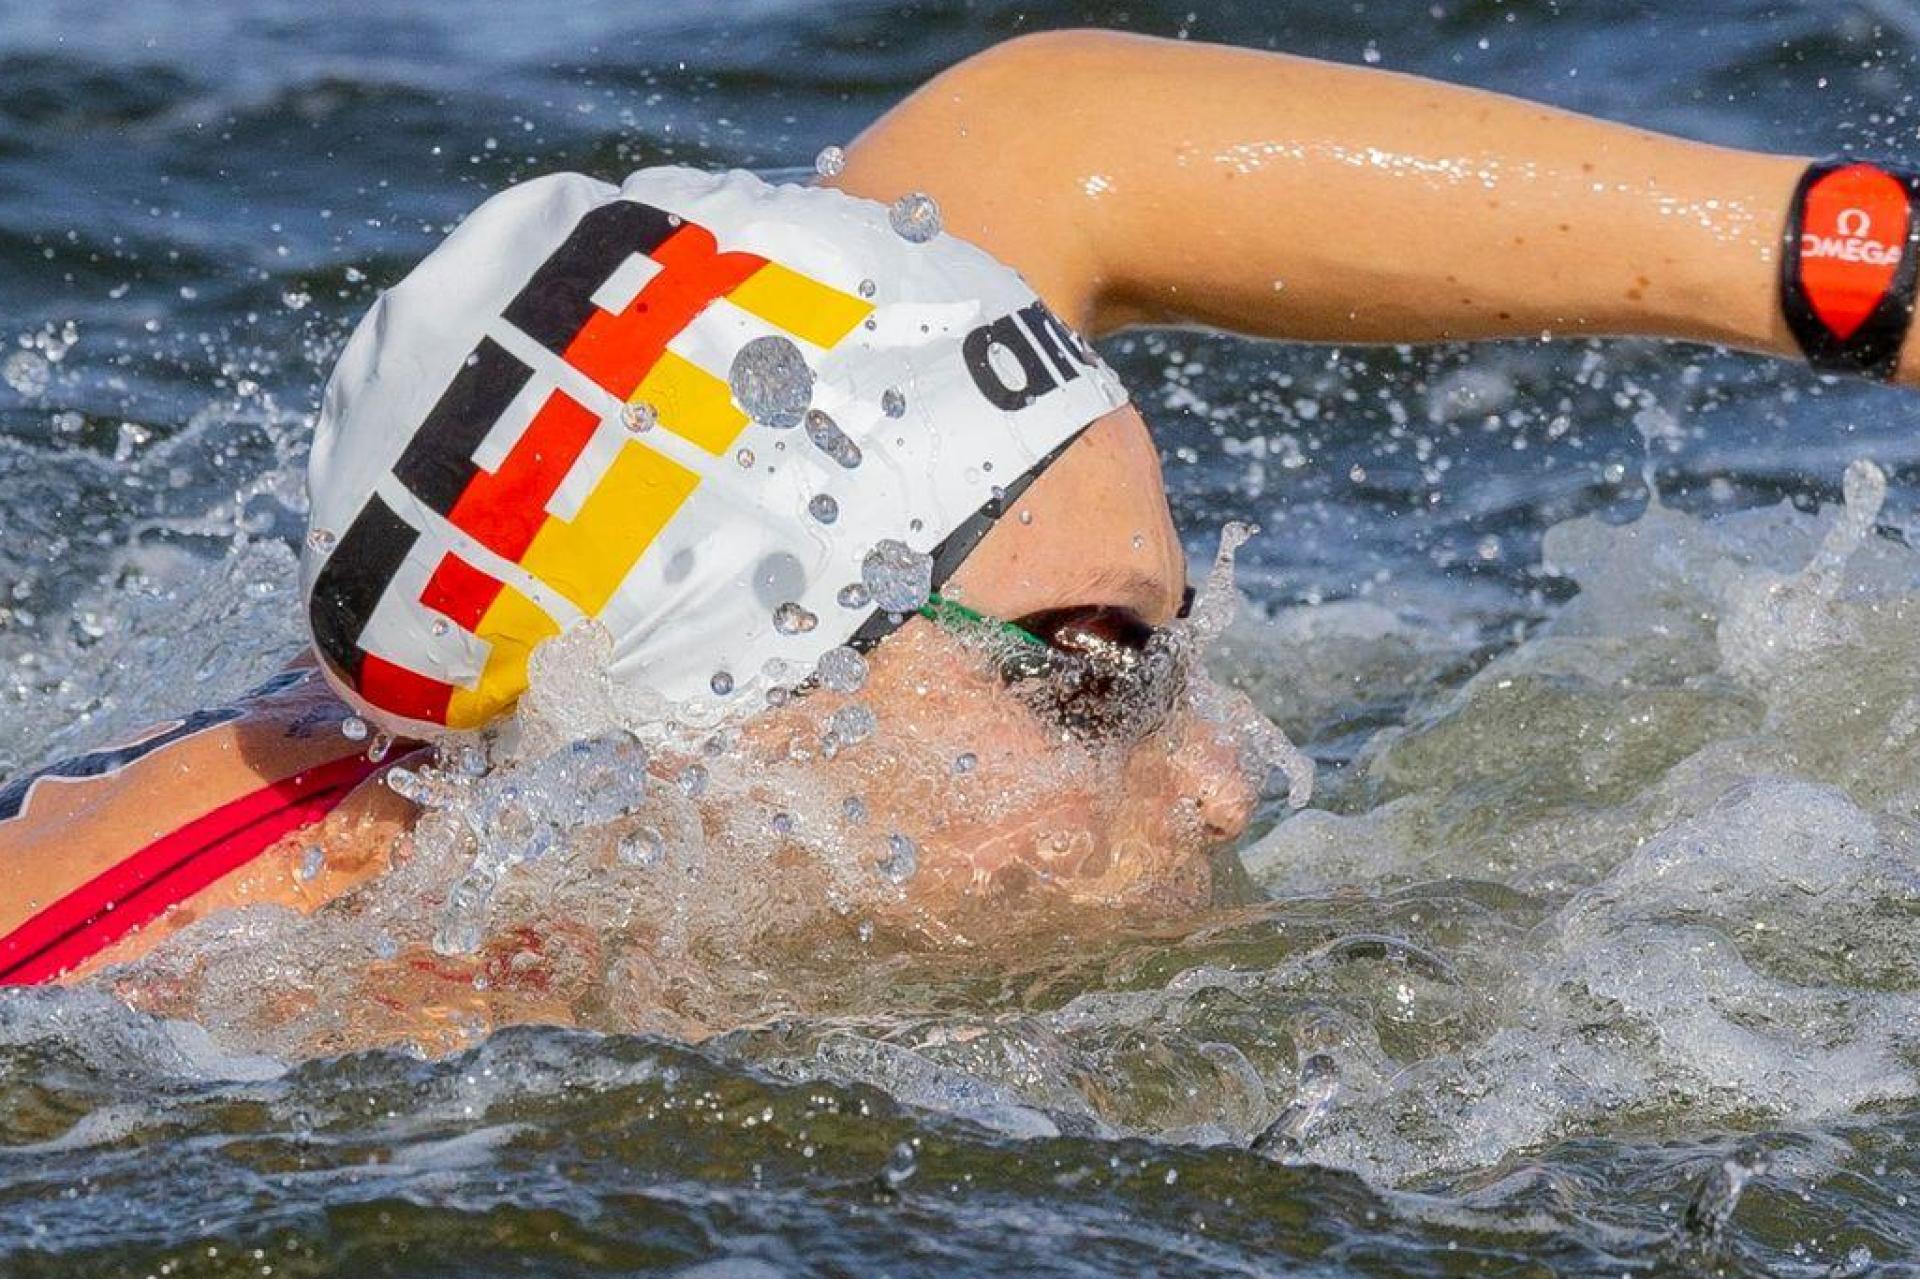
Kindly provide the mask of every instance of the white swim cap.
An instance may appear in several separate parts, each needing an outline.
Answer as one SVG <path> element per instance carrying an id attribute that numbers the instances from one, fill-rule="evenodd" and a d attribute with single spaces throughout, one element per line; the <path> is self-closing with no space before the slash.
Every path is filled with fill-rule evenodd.
<path id="1" fill-rule="evenodd" d="M 331 681 L 353 706 L 388 729 L 413 735 L 479 727 L 509 709 L 525 687 L 531 649 L 582 619 L 597 619 L 613 637 L 612 677 L 673 702 L 758 707 L 768 687 L 798 683 L 830 648 L 873 643 L 917 605 L 930 555 L 937 590 L 1011 498 L 1086 426 L 1127 399 L 1118 378 L 1005 265 L 906 212 L 829 190 L 767 183 L 752 175 L 658 168 L 635 173 L 619 188 L 572 173 L 543 177 L 492 197 L 368 313 L 353 334 L 327 386 L 308 472 L 312 523 L 301 567 L 312 636 Z"/>

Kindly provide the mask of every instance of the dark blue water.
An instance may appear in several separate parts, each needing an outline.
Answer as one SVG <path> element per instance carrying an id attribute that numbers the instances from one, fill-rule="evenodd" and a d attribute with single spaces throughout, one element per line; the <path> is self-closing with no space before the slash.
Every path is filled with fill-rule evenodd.
<path id="1" fill-rule="evenodd" d="M 811 957 L 842 1003 L 703 1048 L 575 1032 L 511 1031 L 435 1064 L 373 1053 L 282 1068 L 84 997 L 0 996 L 0 1271 L 16 1274 L 660 1274 L 722 1257 L 720 1274 L 1870 1273 L 1920 1272 L 1912 824 L 1910 566 L 1886 537 L 1842 635 L 1763 669 L 1729 654 L 1735 578 L 1805 565 L 1849 460 L 1872 458 L 1892 482 L 1881 520 L 1895 534 L 1911 519 L 1920 462 L 1914 398 L 1710 350 L 1654 343 L 1336 351 L 1186 333 L 1124 335 L 1108 349 L 1161 438 L 1177 519 L 1198 556 L 1227 517 L 1260 522 L 1241 580 L 1273 625 L 1243 635 L 1236 676 L 1322 758 L 1333 816 L 1282 830 L 1247 858 L 1272 904 L 1243 905 L 1184 934 L 1127 935 L 953 975 L 938 959 Z M 656 161 L 787 169 L 854 133 L 939 68 L 1015 33 L 1084 23 L 1381 64 L 1737 146 L 1914 155 L 1920 11 L 1906 4 L 1431 2 L 1034 4 L 719 0 L 711 4 L 0 4 L 0 775 L 245 686 L 300 646 L 288 575 L 303 518 L 299 476 L 321 381 L 351 321 L 480 198 L 518 179 L 565 168 L 611 177 Z M 1630 545 L 1585 525 L 1586 571 L 1542 567 L 1545 530 L 1586 515 L 1623 522 L 1646 506 L 1648 465 L 1671 511 Z M 1291 1115 L 1296 1140 L 1249 1152 L 1253 1136 Z"/>

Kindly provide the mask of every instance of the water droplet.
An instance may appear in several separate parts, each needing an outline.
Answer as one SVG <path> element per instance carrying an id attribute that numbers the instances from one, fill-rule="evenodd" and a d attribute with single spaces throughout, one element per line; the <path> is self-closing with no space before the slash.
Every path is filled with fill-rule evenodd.
<path id="1" fill-rule="evenodd" d="M 876 726 L 876 719 L 871 709 L 864 705 L 856 703 L 837 710 L 827 719 L 828 733 L 841 748 L 858 744 L 872 736 Z"/>
<path id="2" fill-rule="evenodd" d="M 909 242 L 925 243 L 941 232 L 941 216 L 936 202 L 924 193 L 914 192 L 903 196 L 894 202 L 889 211 L 889 220 L 894 231 Z"/>
<path id="3" fill-rule="evenodd" d="M 868 808 L 862 796 L 849 794 L 842 802 L 841 806 L 843 819 L 849 824 L 856 825 L 864 824 L 869 818 Z"/>
<path id="4" fill-rule="evenodd" d="M 828 494 L 817 494 L 809 501 L 808 508 L 810 515 L 822 524 L 832 524 L 837 520 L 839 509 L 837 501 Z"/>
<path id="5" fill-rule="evenodd" d="M 710 681 L 710 688 L 715 695 L 722 696 L 729 695 L 734 689 L 734 680 L 730 673 L 723 670 L 715 672 Z"/>
<path id="6" fill-rule="evenodd" d="M 657 425 L 658 419 L 657 411 L 653 405 L 643 401 L 633 401 L 622 406 L 621 415 L 623 424 L 628 431 L 635 434 L 645 433 L 651 430 Z"/>
<path id="7" fill-rule="evenodd" d="M 630 831 L 621 838 L 617 846 L 617 855 L 624 864 L 644 869 L 656 866 L 663 860 L 666 849 L 666 840 L 656 828 L 643 826 Z"/>
<path id="8" fill-rule="evenodd" d="M 856 469 L 864 459 L 861 450 L 838 426 L 832 417 L 820 410 L 811 410 L 804 415 L 807 433 L 811 442 L 846 469 Z"/>
<path id="9" fill-rule="evenodd" d="M 774 813 L 769 823 L 771 831 L 776 835 L 783 837 L 791 834 L 794 823 L 790 814 L 784 812 Z"/>
<path id="10" fill-rule="evenodd" d="M 863 298 L 873 298 L 877 290 L 876 282 L 871 279 L 862 279 L 857 286 L 859 295 Z"/>
<path id="11" fill-rule="evenodd" d="M 12 389 L 23 397 L 36 398 L 44 394 L 51 383 L 51 369 L 47 359 L 37 352 L 28 350 L 18 350 L 9 355 L 0 366 L 0 375 Z"/>
<path id="12" fill-rule="evenodd" d="M 735 455 L 737 463 L 744 468 L 751 468 L 755 461 L 755 455 L 751 449 L 743 447 Z"/>
<path id="13" fill-rule="evenodd" d="M 1018 513 L 1017 519 L 1020 524 L 1025 525 L 1030 525 L 1033 521 L 1033 516 L 1031 510 L 1022 508 Z"/>
<path id="14" fill-rule="evenodd" d="M 306 540 L 307 546 L 316 553 L 324 555 L 330 553 L 337 544 L 337 535 L 329 529 L 321 528 L 313 528 L 308 534 Z"/>
<path id="15" fill-rule="evenodd" d="M 774 611 L 773 618 L 776 630 L 785 635 L 801 634 L 812 631 L 818 624 L 818 617 L 797 602 L 787 602 L 782 604 Z"/>
<path id="16" fill-rule="evenodd" d="M 791 699 L 791 694 L 788 689 L 776 686 L 768 689 L 765 696 L 767 705 L 776 708 L 784 706 Z"/>
<path id="17" fill-rule="evenodd" d="M 841 588 L 836 597 L 837 601 L 842 607 L 850 609 L 865 609 L 871 605 L 871 596 L 864 584 L 854 583 Z"/>
<path id="18" fill-rule="evenodd" d="M 366 751 L 366 757 L 370 762 L 379 763 L 383 761 L 390 751 L 394 741 L 392 735 L 383 731 L 375 734 Z"/>
<path id="19" fill-rule="evenodd" d="M 445 618 L 436 618 L 431 624 L 429 630 L 434 637 L 444 637 L 451 629 L 451 623 Z"/>
<path id="20" fill-rule="evenodd" d="M 862 656 L 851 647 L 841 646 L 826 651 L 816 664 L 815 673 L 821 684 L 832 691 L 848 694 L 854 693 L 864 686 L 868 672 L 867 664 Z"/>
<path id="21" fill-rule="evenodd" d="M 856 926 L 856 934 L 860 942 L 865 943 L 870 942 L 874 932 L 874 928 L 871 920 L 863 920 Z"/>
<path id="22" fill-rule="evenodd" d="M 897 1189 L 911 1179 L 917 1171 L 917 1156 L 910 1142 L 902 1141 L 893 1148 L 882 1174 L 883 1182 L 891 1189 Z"/>
<path id="23" fill-rule="evenodd" d="M 977 766 L 977 756 L 971 752 L 965 752 L 955 758 L 953 762 L 953 771 L 955 775 L 964 775 L 971 774 Z"/>
<path id="24" fill-rule="evenodd" d="M 425 806 L 429 795 L 428 787 L 422 778 L 412 769 L 402 766 L 398 766 L 388 771 L 384 779 L 388 788 L 401 797 L 419 805 Z"/>
<path id="25" fill-rule="evenodd" d="M 905 394 L 897 387 L 888 387 L 882 392 L 881 405 L 886 417 L 897 419 L 903 417 L 907 407 Z"/>
<path id="26" fill-rule="evenodd" d="M 681 790 L 688 798 L 698 798 L 707 788 L 710 778 L 708 771 L 704 766 L 696 762 L 687 764 L 682 770 L 677 780 Z"/>
<path id="27" fill-rule="evenodd" d="M 815 171 L 823 177 L 836 177 L 845 169 L 846 158 L 844 150 L 836 145 L 828 145 L 821 149 L 815 159 Z"/>
<path id="28" fill-rule="evenodd" d="M 318 876 L 325 866 L 325 853 L 322 847 L 316 845 L 305 849 L 295 874 L 300 883 L 309 883 Z"/>
<path id="29" fill-rule="evenodd" d="M 798 425 L 807 411 L 813 394 L 814 375 L 797 346 L 784 336 L 770 335 L 752 339 L 741 348 L 732 361 L 728 380 L 735 402 L 756 421 L 782 429 Z"/>
<path id="30" fill-rule="evenodd" d="M 368 722 L 356 715 L 348 715 L 341 721 L 340 728 L 342 736 L 349 741 L 361 741 L 368 737 L 370 730 Z"/>
<path id="31" fill-rule="evenodd" d="M 903 884 L 916 873 L 918 865 L 918 846 L 912 839 L 903 834 L 896 832 L 887 836 L 887 852 L 878 865 L 879 873 L 889 882 L 896 885 Z"/>
<path id="32" fill-rule="evenodd" d="M 876 605 L 885 611 L 905 614 L 915 611 L 925 603 L 932 590 L 933 561 L 930 556 L 916 551 L 897 539 L 882 539 L 862 561 L 862 582 Z"/>

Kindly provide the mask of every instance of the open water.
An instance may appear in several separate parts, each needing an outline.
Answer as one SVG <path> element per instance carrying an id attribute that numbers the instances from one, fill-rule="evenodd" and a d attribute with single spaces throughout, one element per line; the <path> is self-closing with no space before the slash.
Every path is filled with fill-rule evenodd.
<path id="1" fill-rule="evenodd" d="M 1920 1274 L 1920 579 L 1916 399 L 1719 352 L 1651 343 L 1329 351 L 1168 332 L 1109 345 L 1162 441 L 1178 519 L 1198 562 L 1230 517 L 1260 522 L 1239 577 L 1253 604 L 1213 661 L 1319 760 L 1315 807 L 1262 812 L 1234 900 L 1185 923 L 1112 928 L 955 960 L 882 935 L 768 962 L 799 1010 L 691 1049 L 668 1038 L 520 1028 L 431 1060 L 390 1050 L 293 1059 L 226 1026 L 144 1018 L 95 991 L 0 995 L 0 1272 L 13 1275 L 888 1275 Z M 846 138 L 939 67 L 1018 30 L 1086 23 L 1302 52 L 1441 76 L 1730 144 L 1807 152 L 1920 149 L 1912 98 L 1920 15 L 1910 4 L 1496 0 L 1100 4 L 787 0 L 547 5 L 3 2 L 0 27 L 0 778 L 120 731 L 237 692 L 300 646 L 291 581 L 303 458 L 319 384 L 352 319 L 485 193 L 566 167 L 610 177 L 658 160 L 782 170 Z"/>

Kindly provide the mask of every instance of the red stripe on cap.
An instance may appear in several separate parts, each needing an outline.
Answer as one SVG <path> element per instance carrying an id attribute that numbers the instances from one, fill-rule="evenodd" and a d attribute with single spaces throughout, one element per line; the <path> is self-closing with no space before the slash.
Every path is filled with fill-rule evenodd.
<path id="1" fill-rule="evenodd" d="M 444 725 L 454 686 L 416 672 L 372 653 L 367 653 L 363 659 L 356 680 L 356 689 L 365 700 L 382 710 L 400 717 Z"/>
<path id="2" fill-rule="evenodd" d="M 766 258 L 746 252 L 717 253 L 717 239 L 704 228 L 688 222 L 649 254 L 663 269 L 648 282 L 624 312 L 617 314 L 595 310 L 563 354 L 567 361 L 614 396 L 626 401 L 666 348 L 667 344 L 715 299 L 731 291 L 768 262 Z"/>
<path id="3" fill-rule="evenodd" d="M 548 517 L 547 504 L 581 453 L 599 422 L 595 414 L 558 389 L 549 395 L 496 471 L 478 473 L 467 485 L 449 513 L 450 521 L 505 558 L 518 561 Z"/>
<path id="4" fill-rule="evenodd" d="M 55 980 L 261 854 L 291 832 L 320 820 L 381 765 L 357 754 L 302 771 L 224 805 L 158 839 L 45 908 L 0 940 L 0 985 L 31 985 Z"/>
<path id="5" fill-rule="evenodd" d="M 501 591 L 503 583 L 448 552 L 440 559 L 421 596 L 421 604 L 444 615 L 470 633 L 476 633 L 481 620 Z"/>

